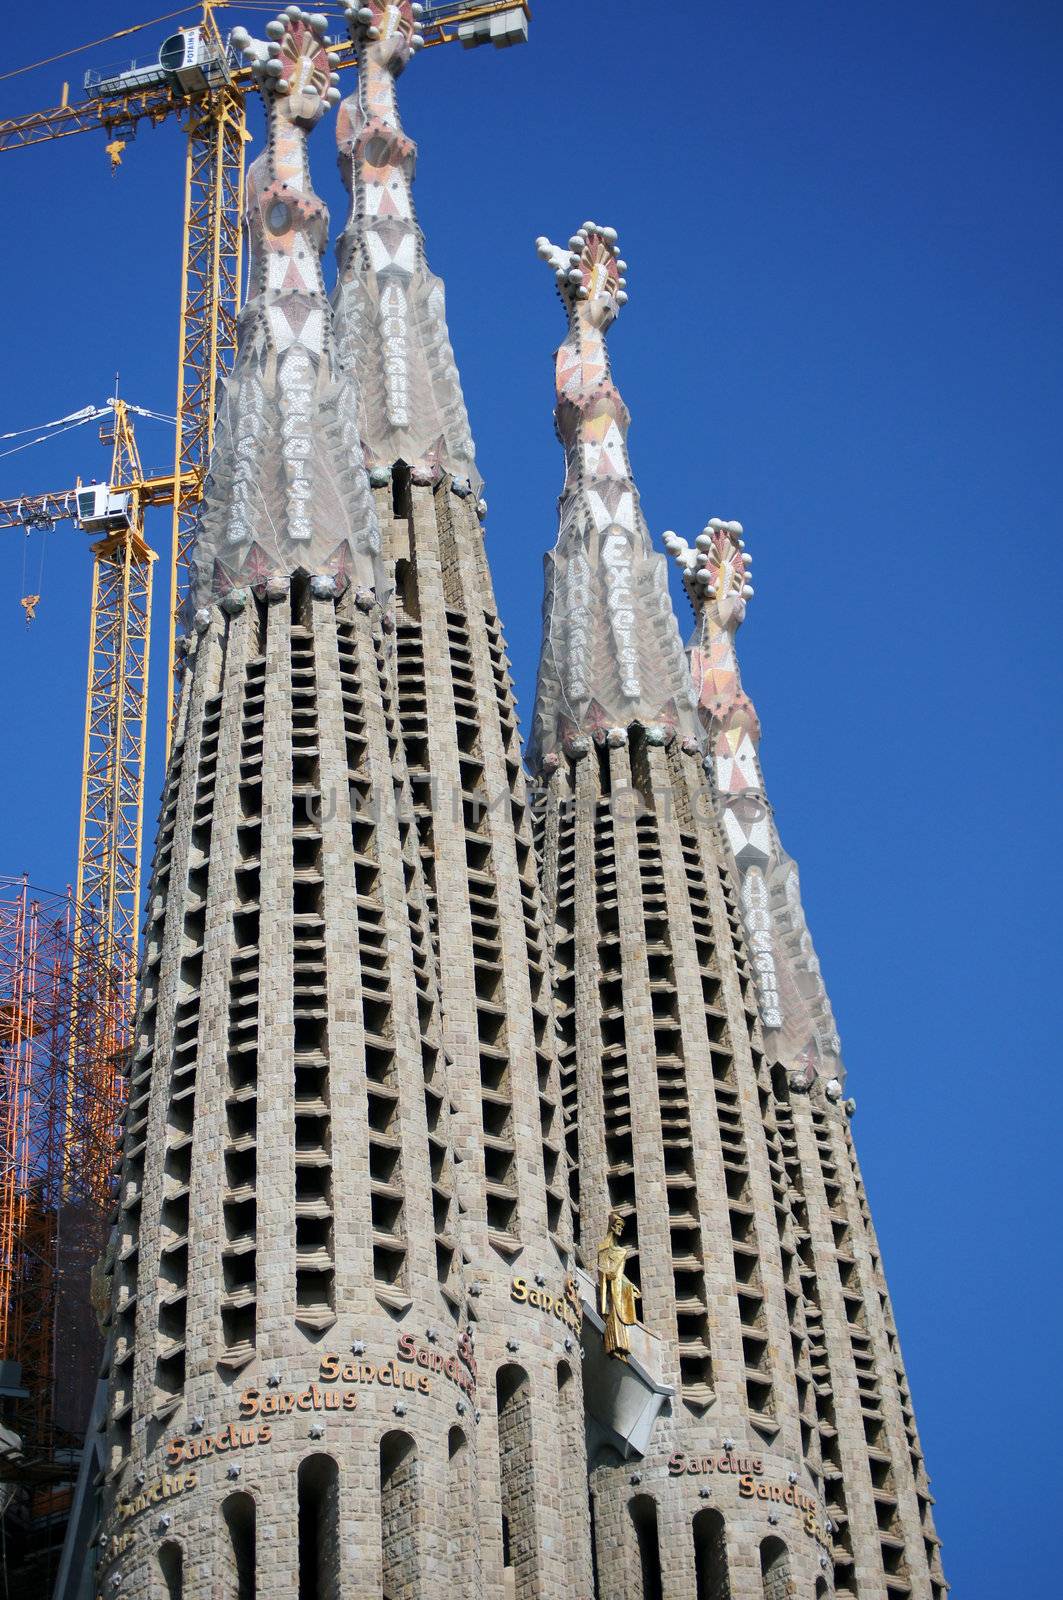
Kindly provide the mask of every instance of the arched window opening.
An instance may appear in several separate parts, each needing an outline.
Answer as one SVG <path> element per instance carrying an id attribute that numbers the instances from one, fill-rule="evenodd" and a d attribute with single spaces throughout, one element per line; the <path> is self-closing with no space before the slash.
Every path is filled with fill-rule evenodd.
<path id="1" fill-rule="evenodd" d="M 829 1589 L 825 1579 L 819 1578 L 816 1584 L 816 1600 L 829 1600 Z"/>
<path id="2" fill-rule="evenodd" d="M 183 1600 L 183 1552 L 181 1546 L 174 1541 L 165 1541 L 158 1549 L 158 1564 L 163 1583 L 166 1600 Z"/>
<path id="3" fill-rule="evenodd" d="M 448 1435 L 447 1541 L 448 1575 L 451 1591 L 456 1596 L 476 1593 L 479 1588 L 476 1578 L 478 1543 L 476 1535 L 474 1512 L 476 1497 L 471 1450 L 463 1429 L 455 1425 Z"/>
<path id="4" fill-rule="evenodd" d="M 225 1600 L 256 1600 L 256 1508 L 254 1498 L 248 1493 L 234 1493 L 225 1498 L 221 1509 L 226 1534 L 222 1578 L 222 1594 Z"/>
<path id="5" fill-rule="evenodd" d="M 706 1508 L 697 1512 L 693 1519 L 696 1580 L 696 1600 L 730 1600 L 730 1590 L 724 1518 L 716 1509 Z"/>
<path id="6" fill-rule="evenodd" d="M 408 1434 L 396 1430 L 384 1435 L 380 1445 L 382 1588 L 383 1600 L 421 1600 L 419 1467 L 415 1441 Z"/>
<path id="7" fill-rule="evenodd" d="M 298 1472 L 298 1526 L 299 1600 L 338 1600 L 339 1586 L 338 1466 L 335 1460 L 327 1454 L 316 1453 L 302 1459 Z"/>
<path id="8" fill-rule="evenodd" d="M 791 1580 L 788 1549 L 781 1539 L 773 1536 L 765 1539 L 760 1546 L 763 1600 L 791 1600 L 795 1593 Z"/>
<path id="9" fill-rule="evenodd" d="M 656 1500 L 647 1495 L 638 1495 L 630 1501 L 629 1510 L 636 1537 L 641 1578 L 641 1600 L 663 1600 L 661 1563 Z"/>
<path id="10" fill-rule="evenodd" d="M 507 1365 L 499 1369 L 496 1380 L 503 1549 L 507 1600 L 510 1594 L 520 1600 L 539 1591 L 539 1544 L 535 1520 L 531 1417 L 531 1388 L 527 1373 L 517 1365 Z"/>

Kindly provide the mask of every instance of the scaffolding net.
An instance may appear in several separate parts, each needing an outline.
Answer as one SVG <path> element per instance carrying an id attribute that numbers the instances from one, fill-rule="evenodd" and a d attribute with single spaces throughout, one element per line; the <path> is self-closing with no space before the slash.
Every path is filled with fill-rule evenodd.
<path id="1" fill-rule="evenodd" d="M 75 1473 L 103 1344 L 90 1298 L 92 1269 L 103 1248 L 107 1231 L 128 1044 L 127 974 L 104 943 L 89 913 L 80 913 L 72 894 L 58 895 L 31 889 L 24 879 L 0 878 L 0 1386 L 4 1433 L 0 1453 L 0 1478 L 46 1496 Z"/>

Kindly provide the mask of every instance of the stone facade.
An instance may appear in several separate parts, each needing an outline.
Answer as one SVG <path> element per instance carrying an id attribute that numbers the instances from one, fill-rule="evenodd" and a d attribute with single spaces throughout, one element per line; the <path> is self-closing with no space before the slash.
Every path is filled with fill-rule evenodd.
<path id="1" fill-rule="evenodd" d="M 93 1554 L 99 1596 L 174 1600 L 754 1600 L 944 1600 L 931 1501 L 876 1241 L 852 1145 L 847 1105 L 819 1075 L 796 1084 L 766 1044 L 742 907 L 660 558 L 641 517 L 626 450 L 627 414 L 610 378 L 603 334 L 626 297 L 612 232 L 585 223 L 567 254 L 544 242 L 571 318 L 558 369 L 567 470 L 536 727 L 534 784 L 526 776 L 506 651 L 485 552 L 477 476 L 446 328 L 412 208 L 412 149 L 399 120 L 393 82 L 419 43 L 410 0 L 349 9 L 361 83 L 340 130 L 352 194 L 336 301 L 351 361 L 375 369 L 361 388 L 344 552 L 300 532 L 311 462 L 336 447 L 336 385 L 349 385 L 317 271 L 294 289 L 288 266 L 309 270 L 305 240 L 263 211 L 256 249 L 270 253 L 233 387 L 258 416 L 299 415 L 257 448 L 289 485 L 288 523 L 231 570 L 220 557 L 245 490 L 239 428 L 226 437 L 204 517 L 213 580 L 201 586 L 156 843 L 114 1235 L 100 1526 Z M 301 138 L 334 96 L 319 19 L 291 7 L 251 49 L 272 121 L 290 145 L 299 211 L 317 248 L 322 228 Z M 618 1215 L 638 1314 L 627 1361 L 612 1354 L 594 1281 L 598 1250 Z M 336 377 L 294 395 L 272 341 Z M 255 205 L 280 181 L 265 161 Z"/>

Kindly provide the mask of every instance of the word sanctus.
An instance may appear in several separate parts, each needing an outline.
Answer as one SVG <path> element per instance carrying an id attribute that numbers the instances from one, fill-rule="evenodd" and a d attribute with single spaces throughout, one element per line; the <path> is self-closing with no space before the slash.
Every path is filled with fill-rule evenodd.
<path id="1" fill-rule="evenodd" d="M 566 1279 L 564 1296 L 554 1296 L 544 1289 L 529 1286 L 525 1277 L 514 1277 L 511 1282 L 511 1298 L 515 1303 L 528 1305 L 552 1314 L 577 1334 L 581 1333 L 582 1321 L 582 1307 L 579 1296 L 579 1291 L 574 1279 Z"/>
<path id="2" fill-rule="evenodd" d="M 319 1377 L 322 1383 L 331 1383 L 338 1380 L 367 1386 L 372 1384 L 426 1394 L 431 1393 L 431 1384 L 427 1375 L 401 1371 L 395 1358 L 390 1358 L 378 1364 L 365 1360 L 341 1362 L 341 1357 L 327 1354 L 320 1360 Z M 326 1409 L 336 1409 L 335 1399 L 326 1398 Z M 348 1391 L 344 1396 L 344 1406 L 348 1408 L 348 1396 L 355 1402 L 357 1398 Z"/>
<path id="3" fill-rule="evenodd" d="M 272 1435 L 270 1424 L 264 1424 L 258 1427 L 240 1428 L 230 1421 L 217 1435 L 203 1435 L 195 1438 L 175 1437 L 167 1443 L 167 1458 L 171 1466 L 213 1455 L 270 1443 Z"/>
<path id="4" fill-rule="evenodd" d="M 198 1474 L 194 1471 L 172 1477 L 164 1473 L 161 1480 L 131 1497 L 119 1497 L 116 1507 L 120 1519 L 124 1522 L 146 1509 L 195 1488 L 198 1482 Z M 176 1465 L 181 1458 L 171 1459 L 171 1464 Z"/>
<path id="5" fill-rule="evenodd" d="M 328 1410 L 354 1411 L 358 1404 L 358 1396 L 353 1392 L 323 1391 L 313 1382 L 301 1391 L 263 1391 L 255 1387 L 244 1391 L 239 1400 L 241 1416 L 246 1419 L 261 1416 L 286 1416 L 298 1411 L 304 1412 Z"/>
<path id="6" fill-rule="evenodd" d="M 681 1451 L 676 1451 L 668 1460 L 668 1471 L 671 1476 L 708 1474 L 712 1472 L 759 1475 L 763 1473 L 763 1463 L 760 1457 L 723 1453 L 716 1455 L 688 1457 Z"/>
<path id="7" fill-rule="evenodd" d="M 444 1356 L 442 1352 L 419 1344 L 411 1333 L 404 1333 L 399 1336 L 397 1354 L 400 1362 L 413 1363 L 430 1371 L 440 1373 L 456 1385 L 471 1398 L 475 1399 L 476 1387 L 475 1364 L 470 1371 L 460 1362 L 457 1355 Z"/>
<path id="8" fill-rule="evenodd" d="M 824 1532 L 819 1521 L 817 1503 L 806 1493 L 794 1485 L 773 1483 L 756 1482 L 752 1476 L 746 1475 L 739 1478 L 739 1495 L 743 1498 L 765 1500 L 793 1506 L 801 1512 L 804 1532 L 822 1543 Z"/>

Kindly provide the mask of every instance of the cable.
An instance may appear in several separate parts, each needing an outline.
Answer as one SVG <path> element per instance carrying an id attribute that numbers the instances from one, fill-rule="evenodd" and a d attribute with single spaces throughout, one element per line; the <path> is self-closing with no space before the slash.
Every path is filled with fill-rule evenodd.
<path id="1" fill-rule="evenodd" d="M 176 426 L 176 418 L 170 415 L 159 413 L 153 410 L 133 405 L 127 402 L 127 410 L 139 416 L 165 423 L 172 426 Z"/>
<path id="2" fill-rule="evenodd" d="M 106 407 L 102 408 L 91 406 L 86 406 L 75 412 L 47 422 L 1 433 L 0 440 L 15 438 L 23 434 L 42 429 L 56 428 L 66 423 L 70 423 L 81 420 L 90 420 L 103 414 Z"/>
<path id="3" fill-rule="evenodd" d="M 59 428 L 53 432 L 44 434 L 20 444 L 0 453 L 0 460 L 38 444 L 48 441 L 85 424 L 99 416 L 106 415 L 106 411 L 101 411 L 81 418 L 65 427 Z"/>
<path id="4" fill-rule="evenodd" d="M 0 75 L 0 82 L 54 63 L 95 47 L 130 35 L 161 22 L 186 14 L 187 6 L 125 28 L 33 63 L 9 71 Z"/>

